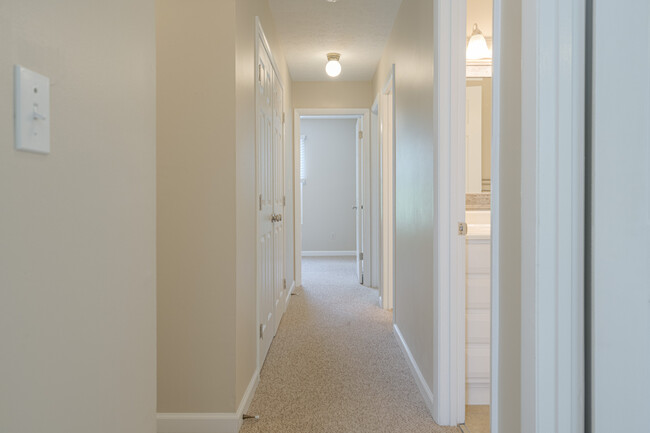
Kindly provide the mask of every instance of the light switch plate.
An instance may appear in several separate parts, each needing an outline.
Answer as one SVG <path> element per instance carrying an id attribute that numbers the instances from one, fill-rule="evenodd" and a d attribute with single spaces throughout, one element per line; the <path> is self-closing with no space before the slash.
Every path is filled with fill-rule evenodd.
<path id="1" fill-rule="evenodd" d="M 14 93 L 15 139 L 15 149 L 46 154 L 50 154 L 50 82 L 49 78 L 27 69 L 19 65 L 15 65 L 14 72 L 15 89 Z"/>

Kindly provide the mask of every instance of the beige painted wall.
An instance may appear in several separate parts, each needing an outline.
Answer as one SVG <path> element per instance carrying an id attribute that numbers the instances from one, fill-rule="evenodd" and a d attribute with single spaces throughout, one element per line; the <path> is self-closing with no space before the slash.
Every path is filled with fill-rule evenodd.
<path id="1" fill-rule="evenodd" d="M 396 64 L 396 170 L 397 174 L 396 207 L 396 265 L 395 302 L 397 306 L 395 321 L 402 333 L 429 386 L 433 388 L 433 351 L 434 331 L 433 298 L 434 210 L 434 150 L 435 136 L 433 127 L 434 109 L 434 57 L 433 1 L 425 0 L 404 0 L 373 81 L 373 94 L 378 93 L 385 84 L 392 63 Z"/>
<path id="2" fill-rule="evenodd" d="M 216 2 L 212 0 L 156 0 L 157 38 L 158 240 L 158 412 L 231 412 L 235 410 L 235 312 L 236 258 L 235 165 L 235 45 L 234 0 Z"/>
<path id="3" fill-rule="evenodd" d="M 155 29 L 153 0 L 117 0 L 110 2 L 89 2 L 77 0 L 3 0 L 0 4 L 0 201 L 0 342 L 0 431 L 15 433 L 49 432 L 54 433 L 152 433 L 156 432 L 155 225 Z M 40 155 L 13 150 L 13 64 L 20 64 L 51 78 L 51 155 Z"/>
<path id="4" fill-rule="evenodd" d="M 293 209 L 291 197 L 293 197 L 293 156 L 292 139 L 293 135 L 292 96 L 292 84 L 286 62 L 275 32 L 272 16 L 266 0 L 236 0 L 237 39 L 236 44 L 236 85 L 237 107 L 236 134 L 237 204 L 236 209 L 237 233 L 237 288 L 236 301 L 237 305 L 236 336 L 236 393 L 235 402 L 239 403 L 256 370 L 258 320 L 256 316 L 256 235 L 255 133 L 255 16 L 259 17 L 263 29 L 269 42 L 273 57 L 278 67 L 284 90 L 285 134 L 285 194 L 288 202 L 283 214 L 286 237 L 285 274 L 289 288 L 294 280 L 293 251 L 294 240 Z"/>
<path id="5" fill-rule="evenodd" d="M 493 10 L 493 0 L 467 0 L 467 36 L 471 35 L 474 23 L 478 24 L 479 28 L 483 33 L 486 38 L 491 38 L 493 34 L 493 22 L 492 18 Z"/>
<path id="6" fill-rule="evenodd" d="M 499 409 L 500 433 L 520 433 L 521 427 L 521 298 L 521 122 L 521 0 L 502 0 L 502 24 L 501 85 L 500 96 L 501 102 L 500 119 L 501 139 L 500 146 L 499 217 L 500 233 L 499 272 L 500 276 L 499 299 Z"/>
<path id="7" fill-rule="evenodd" d="M 371 108 L 375 97 L 372 82 L 334 82 L 293 82 L 293 104 L 294 108 Z"/>
<path id="8" fill-rule="evenodd" d="M 255 16 L 259 16 L 275 57 L 285 89 L 285 112 L 291 112 L 291 84 L 282 52 L 277 44 L 270 11 L 265 0 L 157 0 L 158 108 L 158 228 L 159 375 L 158 411 L 177 413 L 235 412 L 257 368 L 256 261 L 255 104 Z M 287 197 L 292 197 L 292 126 L 289 114 L 285 128 Z M 285 212 L 288 245 L 293 246 L 293 211 L 289 202 Z M 286 275 L 289 286 L 293 280 L 293 248 L 287 250 Z"/>

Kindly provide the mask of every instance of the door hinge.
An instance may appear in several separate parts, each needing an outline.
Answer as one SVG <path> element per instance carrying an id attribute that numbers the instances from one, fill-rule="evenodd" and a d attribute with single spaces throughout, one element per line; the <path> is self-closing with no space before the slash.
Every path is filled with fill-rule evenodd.
<path id="1" fill-rule="evenodd" d="M 361 252 L 359 254 L 359 260 L 363 260 L 364 258 L 364 254 L 365 253 Z"/>
<path id="2" fill-rule="evenodd" d="M 359 139 L 363 139 L 363 131 L 359 131 L 359 135 L 358 133 Z"/>
<path id="3" fill-rule="evenodd" d="M 261 212 L 262 208 L 262 194 L 260 194 L 259 197 L 259 209 Z"/>
<path id="4" fill-rule="evenodd" d="M 286 289 L 287 287 L 287 283 L 286 279 L 283 279 L 283 289 Z"/>
<path id="5" fill-rule="evenodd" d="M 283 112 L 282 115 L 282 122 L 284 125 L 285 121 L 285 112 Z"/>
<path id="6" fill-rule="evenodd" d="M 467 235 L 468 228 L 466 223 L 464 222 L 459 222 L 458 225 L 458 235 L 464 236 Z"/>
<path id="7" fill-rule="evenodd" d="M 286 206 L 286 196 L 283 196 L 283 206 Z"/>
<path id="8" fill-rule="evenodd" d="M 258 79 L 261 84 L 262 82 L 262 64 L 258 64 Z"/>
<path id="9" fill-rule="evenodd" d="M 262 339 L 263 339 L 263 324 L 260 324 L 259 329 L 259 338 Z"/>

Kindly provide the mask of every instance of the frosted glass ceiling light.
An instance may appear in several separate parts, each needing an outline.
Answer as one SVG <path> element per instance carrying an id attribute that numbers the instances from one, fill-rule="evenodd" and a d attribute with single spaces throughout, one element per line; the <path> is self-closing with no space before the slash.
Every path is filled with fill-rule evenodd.
<path id="1" fill-rule="evenodd" d="M 482 33 L 479 29 L 477 24 L 474 24 L 473 31 L 468 43 L 466 53 L 466 60 L 472 60 L 491 59 L 491 53 L 487 45 L 486 39 Z"/>
<path id="2" fill-rule="evenodd" d="M 341 71 L 341 65 L 339 61 L 340 59 L 340 54 L 336 53 L 330 53 L 326 55 L 328 60 L 326 67 L 326 73 L 331 77 L 336 77 L 340 75 Z"/>

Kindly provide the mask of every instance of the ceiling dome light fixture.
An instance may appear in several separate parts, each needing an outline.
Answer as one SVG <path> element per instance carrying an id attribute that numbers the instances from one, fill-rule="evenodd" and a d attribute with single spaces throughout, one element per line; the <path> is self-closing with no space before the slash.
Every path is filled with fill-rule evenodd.
<path id="1" fill-rule="evenodd" d="M 466 60 L 474 60 L 491 59 L 491 53 L 487 45 L 486 39 L 483 34 L 479 29 L 477 24 L 475 23 L 473 27 L 473 31 L 468 43 L 466 53 Z"/>
<path id="2" fill-rule="evenodd" d="M 339 53 L 328 53 L 327 56 L 328 61 L 326 65 L 326 73 L 331 77 L 335 77 L 339 76 L 341 72 L 340 55 Z"/>

